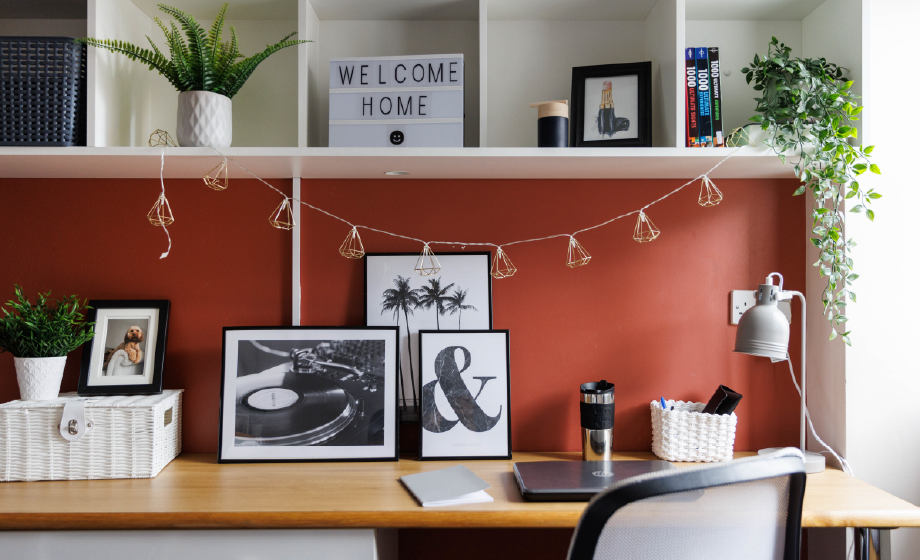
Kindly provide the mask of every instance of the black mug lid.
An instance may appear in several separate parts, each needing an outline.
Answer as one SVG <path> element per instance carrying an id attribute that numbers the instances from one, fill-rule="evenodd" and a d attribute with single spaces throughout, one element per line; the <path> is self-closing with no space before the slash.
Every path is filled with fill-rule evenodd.
<path id="1" fill-rule="evenodd" d="M 604 380 L 600 380 L 602 381 L 585 383 L 580 386 L 581 393 L 590 394 L 601 394 L 614 392 L 615 385 Z"/>

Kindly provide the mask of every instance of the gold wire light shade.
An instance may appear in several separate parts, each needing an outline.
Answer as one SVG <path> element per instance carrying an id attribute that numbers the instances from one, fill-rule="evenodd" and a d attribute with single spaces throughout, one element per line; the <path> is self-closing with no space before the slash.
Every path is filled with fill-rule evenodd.
<path id="1" fill-rule="evenodd" d="M 285 198 L 274 211 L 269 219 L 270 224 L 276 228 L 286 230 L 292 230 L 296 225 L 293 215 L 293 210 L 289 198 Z"/>
<path id="2" fill-rule="evenodd" d="M 203 177 L 204 183 L 210 188 L 217 191 L 225 190 L 229 186 L 228 167 L 227 162 L 223 161 L 216 166 Z"/>
<path id="3" fill-rule="evenodd" d="M 499 247 L 494 258 L 490 274 L 494 278 L 499 279 L 513 276 L 517 270 L 511 261 L 501 247 Z"/>
<path id="4" fill-rule="evenodd" d="M 566 265 L 571 268 L 583 266 L 589 263 L 591 259 L 591 256 L 572 235 L 570 236 Z"/>
<path id="5" fill-rule="evenodd" d="M 422 276 L 430 276 L 438 273 L 442 269 L 439 261 L 426 242 L 415 266 L 415 271 Z"/>
<path id="6" fill-rule="evenodd" d="M 365 254 L 364 248 L 356 227 L 353 227 L 340 247 L 338 252 L 343 256 L 352 259 L 361 259 Z"/>
<path id="7" fill-rule="evenodd" d="M 699 198 L 699 204 L 704 207 L 710 207 L 718 205 L 722 201 L 723 197 L 721 192 L 708 177 L 704 175 L 701 182 L 701 188 Z"/>
<path id="8" fill-rule="evenodd" d="M 158 129 L 156 129 L 150 136 L 148 140 L 148 145 L 151 147 L 177 147 L 176 143 L 170 136 L 168 132 Z"/>
<path id="9" fill-rule="evenodd" d="M 148 213 L 147 217 L 151 224 L 158 227 L 171 225 L 175 221 L 168 202 L 165 195 L 161 194 L 154 205 Z"/>
<path id="10" fill-rule="evenodd" d="M 655 239 L 659 236 L 660 232 L 644 212 L 640 211 L 634 231 L 634 240 L 641 243 L 653 241 Z"/>

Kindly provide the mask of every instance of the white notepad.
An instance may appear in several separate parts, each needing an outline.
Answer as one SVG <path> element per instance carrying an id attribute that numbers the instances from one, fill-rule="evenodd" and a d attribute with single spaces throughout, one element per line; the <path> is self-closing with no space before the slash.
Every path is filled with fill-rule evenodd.
<path id="1" fill-rule="evenodd" d="M 437 507 L 475 503 L 490 502 L 495 501 L 485 490 L 491 486 L 463 465 L 457 465 L 448 468 L 400 477 L 401 481 L 423 507 Z"/>

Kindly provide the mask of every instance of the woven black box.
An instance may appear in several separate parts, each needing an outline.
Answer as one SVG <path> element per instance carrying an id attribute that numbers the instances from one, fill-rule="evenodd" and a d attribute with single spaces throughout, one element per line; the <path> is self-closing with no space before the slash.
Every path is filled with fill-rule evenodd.
<path id="1" fill-rule="evenodd" d="M 65 37 L 0 37 L 0 146 L 86 146 L 86 46 L 74 43 L 74 39 Z"/>

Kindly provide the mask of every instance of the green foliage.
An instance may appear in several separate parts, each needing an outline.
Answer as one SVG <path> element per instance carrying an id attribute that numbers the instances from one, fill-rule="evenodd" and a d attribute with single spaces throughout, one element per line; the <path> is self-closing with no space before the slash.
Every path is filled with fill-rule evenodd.
<path id="1" fill-rule="evenodd" d="M 13 314 L 5 308 L 0 308 L 4 316 L 0 318 L 0 352 L 9 352 L 18 357 L 57 357 L 66 355 L 93 338 L 93 323 L 86 323 L 80 309 L 87 309 L 85 300 L 82 305 L 76 295 L 71 295 L 56 303 L 53 307 L 47 301 L 51 293 L 39 294 L 36 304 L 31 304 L 25 296 L 20 286 L 16 285 L 14 289 L 16 299 L 6 303 L 19 314 Z"/>
<path id="2" fill-rule="evenodd" d="M 261 62 L 279 50 L 302 43 L 311 42 L 304 40 L 289 40 L 296 32 L 290 34 L 273 45 L 267 45 L 265 50 L 248 58 L 239 53 L 235 27 L 230 27 L 230 41 L 222 42 L 222 31 L 228 4 L 224 3 L 209 32 L 205 31 L 192 16 L 176 8 L 158 4 L 159 9 L 179 22 L 185 38 L 172 20 L 168 27 L 157 17 L 155 22 L 164 33 L 169 52 L 169 59 L 165 56 L 148 36 L 151 51 L 129 43 L 115 40 L 88 38 L 77 39 L 78 42 L 125 55 L 131 59 L 147 65 L 149 69 L 159 71 L 179 92 L 194 91 L 209 91 L 233 98 Z"/>
<path id="3" fill-rule="evenodd" d="M 856 178 L 867 171 L 880 174 L 878 166 L 867 161 L 874 147 L 854 147 L 857 129 L 852 125 L 863 108 L 856 105 L 858 97 L 849 91 L 853 83 L 845 78 L 846 69 L 822 59 L 806 59 L 790 57 L 791 49 L 773 37 L 766 57 L 755 56 L 751 67 L 742 69 L 748 83 L 754 83 L 753 89 L 764 96 L 756 98 L 758 115 L 751 117 L 771 136 L 765 141 L 785 163 L 787 155 L 798 158 L 794 166 L 796 175 L 803 184 L 793 194 L 799 195 L 810 189 L 814 197 L 812 243 L 820 252 L 820 260 L 814 264 L 828 281 L 822 296 L 825 315 L 832 324 L 831 341 L 839 335 L 849 346 L 849 331 L 837 332 L 847 320 L 844 314 L 848 299 L 855 304 L 856 296 L 849 288 L 858 275 L 852 273 L 854 263 L 849 253 L 857 244 L 851 239 L 845 241 L 843 232 L 845 201 L 853 198 L 857 204 L 849 212 L 864 213 L 872 221 L 876 215 L 868 206 L 883 195 L 871 190 L 863 191 Z"/>

